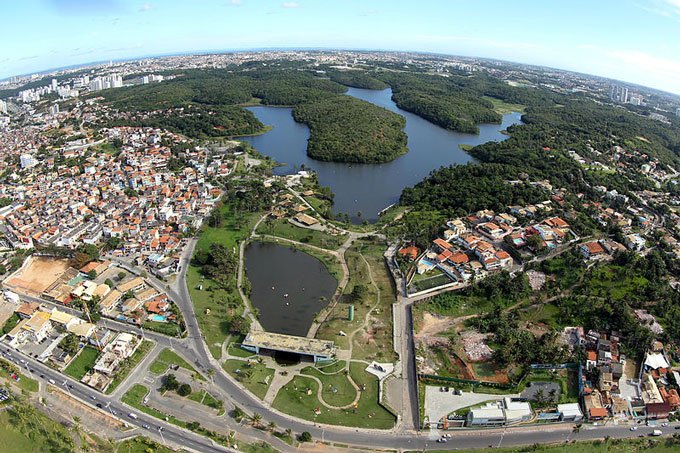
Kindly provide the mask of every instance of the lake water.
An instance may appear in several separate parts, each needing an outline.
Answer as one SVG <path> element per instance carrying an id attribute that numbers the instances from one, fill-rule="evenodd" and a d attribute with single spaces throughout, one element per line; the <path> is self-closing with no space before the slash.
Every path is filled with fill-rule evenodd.
<path id="1" fill-rule="evenodd" d="M 424 179 L 432 170 L 445 166 L 468 163 L 473 159 L 460 148 L 461 144 L 476 145 L 490 141 L 502 141 L 508 137 L 501 132 L 511 125 L 520 123 L 520 113 L 512 113 L 503 116 L 502 124 L 482 124 L 478 135 L 453 132 L 435 125 L 415 115 L 398 108 L 391 98 L 391 89 L 377 91 L 353 88 L 349 88 L 347 94 L 393 111 L 405 117 L 409 152 L 386 164 L 349 164 L 317 161 L 308 157 L 306 151 L 309 129 L 304 125 L 293 121 L 290 108 L 264 107 L 249 107 L 263 124 L 273 126 L 272 130 L 262 135 L 242 138 L 262 154 L 270 156 L 284 165 L 275 170 L 275 174 L 288 174 L 296 172 L 303 165 L 317 172 L 321 185 L 329 186 L 335 195 L 333 209 L 335 213 L 348 213 L 354 221 L 375 220 L 381 210 L 398 201 L 400 194 L 405 187 L 412 186 Z"/>
<path id="2" fill-rule="evenodd" d="M 328 271 L 323 263 L 310 255 L 286 246 L 271 243 L 253 242 L 247 248 L 245 252 L 246 275 L 252 286 L 250 298 L 254 307 L 259 310 L 258 318 L 263 328 L 270 332 L 301 336 L 306 336 L 316 314 L 329 303 L 337 287 L 337 281 Z"/>

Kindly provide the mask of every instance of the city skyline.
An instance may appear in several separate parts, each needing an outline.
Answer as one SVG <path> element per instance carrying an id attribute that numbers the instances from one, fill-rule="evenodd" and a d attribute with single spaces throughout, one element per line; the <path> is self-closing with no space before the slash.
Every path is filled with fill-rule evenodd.
<path id="1" fill-rule="evenodd" d="M 10 21 L 0 34 L 5 41 L 15 43 L 0 55 L 1 78 L 108 60 L 124 60 L 173 54 L 239 51 L 263 48 L 310 48 L 433 52 L 445 54 L 506 60 L 592 74 L 680 94 L 680 46 L 680 0 L 653 0 L 642 5 L 633 1 L 614 2 L 606 1 L 587 6 L 581 1 L 545 7 L 530 1 L 521 1 L 508 11 L 500 2 L 493 1 L 480 5 L 465 1 L 423 1 L 416 6 L 406 1 L 386 2 L 382 1 L 362 2 L 351 0 L 340 2 L 304 1 L 293 2 L 242 0 L 205 1 L 199 7 L 175 1 L 149 2 L 135 0 L 90 2 L 79 0 L 35 0 L 14 4 L 2 4 L 3 16 L 19 19 Z M 31 26 L 31 33 L 25 34 L 27 21 Z M 22 40 L 11 39 L 21 32 Z M 78 31 L 63 34 L 60 29 Z"/>

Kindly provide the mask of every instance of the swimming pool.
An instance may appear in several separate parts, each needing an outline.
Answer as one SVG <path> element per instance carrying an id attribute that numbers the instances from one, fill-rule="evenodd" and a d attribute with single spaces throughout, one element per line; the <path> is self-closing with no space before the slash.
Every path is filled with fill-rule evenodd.
<path id="1" fill-rule="evenodd" d="M 155 314 L 150 317 L 151 321 L 160 322 L 166 322 L 166 317 L 162 315 Z"/>

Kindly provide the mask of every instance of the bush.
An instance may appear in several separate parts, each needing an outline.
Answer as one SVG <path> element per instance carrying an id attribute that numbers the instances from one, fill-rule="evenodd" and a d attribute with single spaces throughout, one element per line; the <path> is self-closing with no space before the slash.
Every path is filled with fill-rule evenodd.
<path id="1" fill-rule="evenodd" d="M 312 436 L 309 432 L 305 431 L 300 434 L 299 439 L 302 442 L 308 442 L 312 441 Z"/>
<path id="2" fill-rule="evenodd" d="M 188 383 L 183 383 L 177 388 L 177 392 L 180 396 L 184 396 L 185 397 L 190 395 L 192 391 L 191 387 Z"/>

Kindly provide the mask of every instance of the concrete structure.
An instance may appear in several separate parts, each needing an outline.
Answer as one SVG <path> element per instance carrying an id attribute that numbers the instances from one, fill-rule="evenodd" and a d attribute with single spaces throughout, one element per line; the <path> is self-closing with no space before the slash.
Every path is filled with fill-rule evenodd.
<path id="1" fill-rule="evenodd" d="M 335 355 L 337 350 L 333 341 L 328 341 L 267 332 L 263 331 L 253 330 L 246 336 L 241 345 L 245 349 L 258 354 L 263 350 L 287 352 L 312 357 L 315 362 L 332 359 Z"/>
<path id="2" fill-rule="evenodd" d="M 566 404 L 558 404 L 557 409 L 560 414 L 560 420 L 564 421 L 573 422 L 577 422 L 583 420 L 583 414 L 580 407 L 578 403 L 570 403 Z"/>

